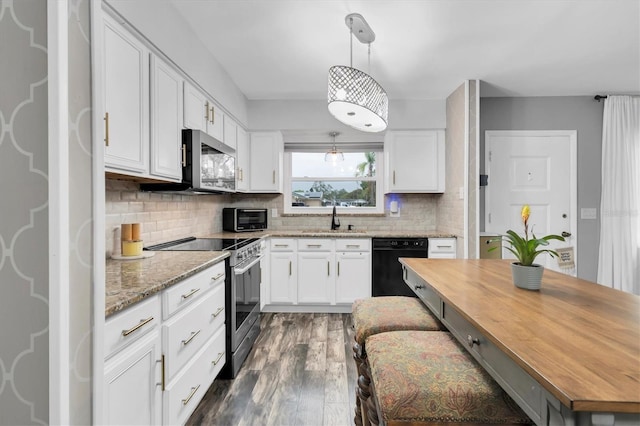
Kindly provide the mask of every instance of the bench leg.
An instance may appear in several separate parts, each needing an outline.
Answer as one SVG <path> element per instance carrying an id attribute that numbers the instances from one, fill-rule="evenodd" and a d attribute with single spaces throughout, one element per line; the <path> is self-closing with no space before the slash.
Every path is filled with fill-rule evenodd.
<path id="1" fill-rule="evenodd" d="M 368 384 L 369 382 L 367 377 L 363 377 L 363 372 L 366 372 L 366 367 L 365 358 L 363 358 L 364 352 L 363 348 L 356 342 L 353 346 L 354 355 L 353 356 L 355 362 L 358 375 L 356 391 L 356 402 L 354 422 L 355 422 L 356 426 L 369 426 L 370 424 L 367 414 L 367 408 L 366 401 L 369 395 L 368 388 Z M 364 385 L 365 389 L 362 388 Z"/>

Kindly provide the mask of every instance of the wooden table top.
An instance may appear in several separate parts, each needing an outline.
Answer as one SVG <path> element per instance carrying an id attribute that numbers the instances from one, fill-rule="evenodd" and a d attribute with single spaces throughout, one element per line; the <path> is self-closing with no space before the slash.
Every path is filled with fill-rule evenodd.
<path id="1" fill-rule="evenodd" d="M 511 282 L 510 260 L 462 260 L 405 258 L 400 261 L 429 283 L 439 295 L 561 402 L 574 411 L 594 411 L 640 413 L 640 297 L 545 269 L 541 291 L 530 291 L 517 288 Z"/>

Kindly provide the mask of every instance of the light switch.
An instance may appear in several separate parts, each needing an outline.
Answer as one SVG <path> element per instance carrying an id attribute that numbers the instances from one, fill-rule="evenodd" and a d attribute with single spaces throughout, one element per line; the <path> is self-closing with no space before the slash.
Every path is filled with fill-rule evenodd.
<path id="1" fill-rule="evenodd" d="M 597 209 L 595 208 L 581 208 L 581 219 L 597 219 Z"/>
<path id="2" fill-rule="evenodd" d="M 278 217 L 278 212 L 277 208 L 272 208 L 271 211 L 271 217 L 276 218 Z"/>

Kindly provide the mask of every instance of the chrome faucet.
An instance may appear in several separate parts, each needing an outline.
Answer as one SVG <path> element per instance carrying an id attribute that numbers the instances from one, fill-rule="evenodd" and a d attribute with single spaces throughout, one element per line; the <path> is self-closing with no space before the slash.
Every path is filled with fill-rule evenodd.
<path id="1" fill-rule="evenodd" d="M 337 230 L 340 226 L 340 222 L 338 218 L 336 216 L 336 207 L 334 204 L 333 209 L 332 216 L 331 229 L 332 230 Z"/>

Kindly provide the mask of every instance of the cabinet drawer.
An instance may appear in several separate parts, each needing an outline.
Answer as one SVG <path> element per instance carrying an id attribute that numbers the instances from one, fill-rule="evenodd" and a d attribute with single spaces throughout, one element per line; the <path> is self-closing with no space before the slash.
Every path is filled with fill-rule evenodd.
<path id="1" fill-rule="evenodd" d="M 366 238 L 356 239 L 343 239 L 339 238 L 341 239 L 336 239 L 335 243 L 336 247 L 336 251 L 364 251 L 368 252 L 371 251 L 371 240 Z"/>
<path id="2" fill-rule="evenodd" d="M 296 243 L 295 239 L 273 238 L 270 242 L 270 251 L 294 251 L 296 248 Z"/>
<path id="3" fill-rule="evenodd" d="M 445 302 L 442 312 L 442 321 L 448 329 L 466 348 L 501 386 L 518 404 L 532 420 L 539 424 L 546 408 L 545 398 L 552 398 L 541 389 L 540 385 L 509 357 L 488 340 L 470 323 Z"/>
<path id="4" fill-rule="evenodd" d="M 329 239 L 313 238 L 302 238 L 297 240 L 297 245 L 298 251 L 331 251 L 333 248 L 333 240 Z"/>
<path id="5" fill-rule="evenodd" d="M 428 258 L 456 258 L 456 238 L 428 238 Z"/>
<path id="6" fill-rule="evenodd" d="M 206 343 L 174 380 L 167 385 L 163 396 L 163 424 L 176 425 L 185 423 L 188 418 L 192 414 L 213 381 L 225 364 L 225 328 L 220 328 Z"/>
<path id="7" fill-rule="evenodd" d="M 225 262 L 222 261 L 209 268 L 194 275 L 171 287 L 164 291 L 163 296 L 163 317 L 165 320 L 183 307 L 189 305 L 203 296 L 209 289 L 219 285 L 224 287 L 225 273 Z"/>
<path id="8" fill-rule="evenodd" d="M 104 336 L 104 348 L 105 358 L 109 357 L 127 345 L 137 340 L 149 331 L 154 329 L 159 326 L 161 319 L 160 296 L 154 295 L 126 309 L 107 318 L 105 323 Z"/>
<path id="9" fill-rule="evenodd" d="M 225 313 L 224 286 L 218 286 L 183 311 L 177 314 L 163 324 L 163 351 L 165 355 L 165 371 L 168 378 L 172 378 L 202 346 L 217 329 L 224 329 Z"/>
<path id="10" fill-rule="evenodd" d="M 403 266 L 403 271 L 404 281 L 410 288 L 433 313 L 439 318 L 441 317 L 441 300 L 437 293 L 427 284 L 413 271 Z"/>

